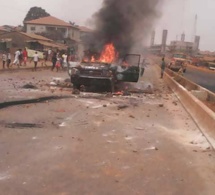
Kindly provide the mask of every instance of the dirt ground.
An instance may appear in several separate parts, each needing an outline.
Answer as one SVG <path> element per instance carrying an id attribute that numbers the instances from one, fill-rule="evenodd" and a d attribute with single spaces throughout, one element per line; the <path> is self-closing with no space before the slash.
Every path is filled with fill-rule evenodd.
<path id="1" fill-rule="evenodd" d="M 142 90 L 150 86 L 150 93 L 133 93 L 126 96 L 113 95 L 108 93 L 96 94 L 91 93 L 71 94 L 72 88 L 58 87 L 53 83 L 68 78 L 66 72 L 56 73 L 49 71 L 4 73 L 0 75 L 1 87 L 0 102 L 37 98 L 43 96 L 60 96 L 62 99 L 34 103 L 8 107 L 0 110 L 0 194 L 7 195 L 72 195 L 119 194 L 130 195 L 137 194 L 152 195 L 156 194 L 163 195 L 213 195 L 215 191 L 215 154 L 210 145 L 177 98 L 159 77 L 158 69 L 151 65 L 146 68 L 145 75 L 140 82 L 129 87 Z M 21 87 L 30 83 L 38 89 L 25 89 Z"/>

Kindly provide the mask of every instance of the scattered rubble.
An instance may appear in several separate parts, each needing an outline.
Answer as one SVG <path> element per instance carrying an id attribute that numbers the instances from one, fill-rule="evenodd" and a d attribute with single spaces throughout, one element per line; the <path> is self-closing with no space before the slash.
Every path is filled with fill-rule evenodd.
<path id="1" fill-rule="evenodd" d="M 19 128 L 17 129 L 32 128 L 42 128 L 44 127 L 40 124 L 28 123 L 9 123 L 5 124 L 5 127 L 8 128 L 16 129 Z"/>
<path id="2" fill-rule="evenodd" d="M 135 130 L 141 131 L 146 129 L 141 127 L 136 127 Z"/>
<path id="3" fill-rule="evenodd" d="M 21 88 L 26 89 L 32 89 L 37 90 L 39 88 L 34 85 L 30 83 L 25 85 Z"/>
<path id="4" fill-rule="evenodd" d="M 123 105 L 118 105 L 118 110 L 120 110 L 128 108 L 129 106 L 125 104 L 121 104 Z"/>
<path id="5" fill-rule="evenodd" d="M 156 147 L 149 147 L 151 148 L 146 148 L 145 151 L 150 150 L 154 150 L 158 151 L 159 149 Z"/>
<path id="6" fill-rule="evenodd" d="M 133 115 L 129 115 L 129 117 L 134 119 L 135 117 Z"/>
<path id="7" fill-rule="evenodd" d="M 176 106 L 178 105 L 178 102 L 176 101 L 171 102 Z"/>
<path id="8" fill-rule="evenodd" d="M 78 89 L 74 89 L 72 92 L 72 94 L 76 95 L 80 95 L 80 91 Z"/>

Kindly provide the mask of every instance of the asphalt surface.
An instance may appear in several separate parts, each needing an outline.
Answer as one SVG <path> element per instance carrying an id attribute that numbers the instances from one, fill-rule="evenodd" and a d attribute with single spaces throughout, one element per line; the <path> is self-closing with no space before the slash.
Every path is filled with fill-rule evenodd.
<path id="1" fill-rule="evenodd" d="M 187 71 L 184 75 L 186 78 L 209 90 L 213 92 L 215 92 L 215 73 L 213 72 L 199 70 L 195 68 L 188 67 L 187 70 Z"/>
<path id="2" fill-rule="evenodd" d="M 68 78 L 67 74 L 62 72 L 58 73 L 48 71 L 9 73 L 1 75 L 0 98 L 1 102 L 37 98 L 43 96 L 59 96 L 63 99 L 20 105 L 0 109 L 0 195 L 45 195 L 49 194 L 56 195 L 91 195 L 101 194 L 114 195 L 134 195 L 138 194 L 151 195 L 214 195 L 215 189 L 215 154 L 209 144 L 176 97 L 159 77 L 159 73 L 153 65 L 146 68 L 144 77 L 137 85 L 127 86 L 137 89 L 144 89 L 146 93 L 135 93 L 128 96 L 113 96 L 109 94 L 101 94 L 83 93 L 71 96 L 72 88 L 67 88 L 49 85 L 52 81 L 60 80 L 52 77 L 58 77 L 64 79 Z M 25 89 L 21 87 L 27 83 L 34 85 L 39 89 Z M 65 95 L 71 97 L 64 100 Z"/>

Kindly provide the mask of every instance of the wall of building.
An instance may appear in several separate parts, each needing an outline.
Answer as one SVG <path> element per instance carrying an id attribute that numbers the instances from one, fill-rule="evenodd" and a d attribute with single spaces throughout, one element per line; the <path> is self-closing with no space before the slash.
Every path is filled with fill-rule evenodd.
<path id="1" fill-rule="evenodd" d="M 194 50 L 194 43 L 190 42 L 178 41 L 172 41 L 170 45 L 170 47 L 169 47 L 171 52 L 183 52 L 190 53 L 190 54 L 194 52 L 195 48 Z"/>
<path id="2" fill-rule="evenodd" d="M 68 27 L 55 26 L 43 25 L 39 25 L 27 24 L 27 33 L 33 33 L 37 34 L 50 32 L 54 30 L 55 32 L 55 30 L 61 32 L 63 33 L 61 34 L 65 37 L 63 38 L 68 38 L 69 34 L 69 30 Z"/>
<path id="3" fill-rule="evenodd" d="M 27 24 L 27 33 L 41 33 L 46 32 L 46 26 L 42 25 L 35 25 Z"/>
<path id="4" fill-rule="evenodd" d="M 70 28 L 69 31 L 69 38 L 78 42 L 80 41 L 80 30 L 75 28 Z"/>

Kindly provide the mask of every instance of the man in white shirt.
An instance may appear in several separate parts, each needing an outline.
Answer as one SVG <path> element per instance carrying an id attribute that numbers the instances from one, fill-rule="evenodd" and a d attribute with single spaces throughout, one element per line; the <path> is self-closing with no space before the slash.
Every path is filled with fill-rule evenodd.
<path id="1" fill-rule="evenodd" d="M 62 55 L 63 61 L 63 68 L 67 67 L 67 63 L 68 65 L 67 60 L 68 56 L 65 54 Z"/>
<path id="2" fill-rule="evenodd" d="M 21 53 L 20 50 L 18 50 L 15 52 L 15 56 L 14 60 L 13 65 L 17 65 L 19 68 L 20 64 L 19 57 Z"/>
<path id="3" fill-rule="evenodd" d="M 38 62 L 39 60 L 39 56 L 37 52 L 35 52 L 34 56 L 33 54 L 34 67 L 35 72 L 36 71 Z"/>
<path id="4" fill-rule="evenodd" d="M 48 51 L 48 60 L 51 61 L 52 50 L 50 48 Z"/>

